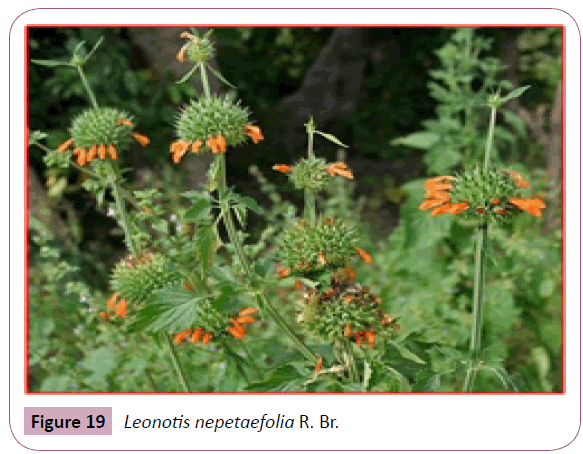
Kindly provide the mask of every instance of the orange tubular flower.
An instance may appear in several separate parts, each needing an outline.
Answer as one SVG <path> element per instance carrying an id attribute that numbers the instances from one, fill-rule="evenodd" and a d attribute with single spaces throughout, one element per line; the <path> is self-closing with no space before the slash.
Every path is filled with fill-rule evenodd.
<path id="1" fill-rule="evenodd" d="M 218 137 L 220 137 L 220 135 L 216 137 L 210 136 L 207 139 L 207 144 L 208 146 L 211 150 L 213 154 L 216 154 L 221 152 L 221 148 L 219 144 Z"/>
<path id="2" fill-rule="evenodd" d="M 264 138 L 260 129 L 258 126 L 250 124 L 246 125 L 247 134 L 252 140 L 255 145 L 259 142 L 264 139 Z"/>
<path id="3" fill-rule="evenodd" d="M 469 204 L 465 202 L 459 203 L 447 203 L 441 206 L 434 208 L 431 213 L 432 216 L 437 216 L 446 213 L 450 213 L 455 214 L 463 211 L 469 208 Z"/>
<path id="4" fill-rule="evenodd" d="M 62 154 L 64 152 L 73 144 L 74 140 L 75 139 L 71 138 L 60 144 L 59 149 L 59 150 Z"/>
<path id="5" fill-rule="evenodd" d="M 77 161 L 80 166 L 84 166 L 87 162 L 87 153 L 85 149 L 81 148 L 79 149 L 75 149 L 79 151 L 78 152 Z"/>
<path id="6" fill-rule="evenodd" d="M 133 127 L 133 125 L 131 121 L 127 119 L 118 119 L 118 124 L 121 125 L 127 126 L 129 127 Z"/>
<path id="7" fill-rule="evenodd" d="M 199 327 L 198 329 L 192 331 L 191 338 L 190 336 L 191 342 L 199 341 L 202 336 L 203 336 L 204 332 L 203 328 Z"/>
<path id="8" fill-rule="evenodd" d="M 257 311 L 257 309 L 253 307 L 246 307 L 248 308 L 244 308 L 239 311 L 239 316 L 242 317 L 243 317 L 255 314 Z"/>
<path id="9" fill-rule="evenodd" d="M 104 144 L 100 144 L 97 148 L 97 152 L 99 156 L 100 159 L 106 159 L 106 147 Z"/>
<path id="10" fill-rule="evenodd" d="M 233 325 L 235 326 L 230 326 L 228 329 L 231 334 L 236 338 L 239 339 L 243 339 L 245 335 L 246 333 L 247 335 L 247 330 L 244 326 L 240 325 Z"/>
<path id="11" fill-rule="evenodd" d="M 171 144 L 171 150 L 170 150 L 173 155 L 173 161 L 175 164 L 180 162 L 182 158 L 187 151 L 190 146 L 191 145 L 187 142 L 182 141 L 178 141 Z M 198 147 L 197 150 L 198 152 Z"/>
<path id="12" fill-rule="evenodd" d="M 355 343 L 357 347 L 359 347 L 363 344 L 364 340 L 365 331 L 359 331 L 355 332 Z"/>
<path id="13" fill-rule="evenodd" d="M 316 359 L 315 368 L 315 372 L 320 372 L 324 365 L 324 358 L 322 357 L 320 357 Z"/>
<path id="14" fill-rule="evenodd" d="M 106 304 L 106 308 L 109 310 L 114 310 L 115 306 L 116 303 L 119 296 L 118 294 L 113 294 L 109 299 Z"/>
<path id="15" fill-rule="evenodd" d="M 351 325 L 346 323 L 344 331 L 344 334 L 346 337 L 350 337 L 352 334 Z"/>
<path id="16" fill-rule="evenodd" d="M 320 253 L 319 255 L 318 253 L 318 258 L 319 262 L 323 265 L 326 265 L 327 263 L 327 261 L 324 255 L 325 254 Z"/>
<path id="17" fill-rule="evenodd" d="M 191 333 L 190 330 L 185 330 L 175 335 L 173 340 L 175 344 L 179 344 L 185 339 L 189 337 Z"/>
<path id="18" fill-rule="evenodd" d="M 177 61 L 182 62 L 184 62 L 185 61 L 186 51 L 189 44 L 190 43 L 187 43 L 183 45 L 179 51 L 176 56 Z"/>
<path id="19" fill-rule="evenodd" d="M 505 170 L 503 171 L 513 176 L 516 180 L 516 186 L 519 187 L 523 187 L 528 188 L 530 187 L 530 183 L 523 179 L 522 175 L 518 172 L 513 170 L 508 169 L 510 170 Z"/>
<path id="20" fill-rule="evenodd" d="M 357 253 L 363 260 L 366 264 L 372 264 L 373 262 L 372 258 L 364 249 L 360 248 L 356 247 L 358 248 L 355 248 Z"/>
<path id="21" fill-rule="evenodd" d="M 276 269 L 280 278 L 284 278 L 288 276 L 290 273 L 290 268 L 288 267 L 281 268 L 277 267 Z"/>
<path id="22" fill-rule="evenodd" d="M 116 150 L 114 146 L 110 144 L 107 149 L 108 152 L 112 160 L 113 159 L 118 159 L 117 151 Z"/>
<path id="23" fill-rule="evenodd" d="M 196 38 L 191 33 L 187 31 L 183 31 L 180 36 L 181 38 L 186 39 L 191 39 Z"/>
<path id="24" fill-rule="evenodd" d="M 374 340 L 375 336 L 374 335 L 374 331 L 366 331 L 366 334 L 368 341 L 369 348 L 373 348 L 374 346 Z"/>
<path id="25" fill-rule="evenodd" d="M 87 161 L 89 162 L 93 160 L 97 155 L 97 146 L 95 145 L 93 145 L 90 149 L 87 155 Z"/>
<path id="26" fill-rule="evenodd" d="M 283 165 L 279 164 L 273 166 L 273 170 L 275 170 L 284 173 L 288 173 L 292 171 L 293 167 L 287 165 Z"/>
<path id="27" fill-rule="evenodd" d="M 508 201 L 524 211 L 528 212 L 533 215 L 539 217 L 542 215 L 541 210 L 547 206 L 541 199 L 537 198 L 512 198 Z"/>
<path id="28" fill-rule="evenodd" d="M 137 133 L 133 132 L 135 133 L 132 133 L 132 137 L 142 146 L 147 146 L 150 142 L 149 138 L 147 136 Z"/>
<path id="29" fill-rule="evenodd" d="M 127 314 L 127 300 L 125 299 L 121 299 L 123 300 L 120 300 L 116 307 L 115 312 L 116 316 L 121 317 L 125 317 Z"/>
<path id="30" fill-rule="evenodd" d="M 109 320 L 111 316 L 110 315 L 110 314 L 104 312 L 100 312 L 100 317 L 105 320 Z"/>
<path id="31" fill-rule="evenodd" d="M 333 176 L 336 175 L 342 176 L 348 179 L 354 179 L 354 177 L 350 170 L 348 170 L 346 164 L 343 162 L 336 162 L 328 165 L 328 170 L 329 175 Z"/>
<path id="32" fill-rule="evenodd" d="M 203 344 L 206 345 L 212 340 L 212 333 L 205 333 L 203 336 Z"/>

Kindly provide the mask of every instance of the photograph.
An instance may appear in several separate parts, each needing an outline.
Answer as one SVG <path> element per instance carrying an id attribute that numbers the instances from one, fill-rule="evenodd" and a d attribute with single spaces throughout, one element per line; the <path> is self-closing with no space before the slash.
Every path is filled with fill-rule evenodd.
<path id="1" fill-rule="evenodd" d="M 564 71 L 565 27 L 558 25 L 214 26 L 27 25 L 25 31 L 26 212 L 25 394 L 292 393 L 302 394 L 565 393 L 564 280 Z"/>

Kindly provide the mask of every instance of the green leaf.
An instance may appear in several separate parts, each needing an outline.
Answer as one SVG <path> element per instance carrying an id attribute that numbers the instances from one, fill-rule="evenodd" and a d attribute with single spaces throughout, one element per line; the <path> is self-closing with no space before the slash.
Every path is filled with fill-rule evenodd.
<path id="1" fill-rule="evenodd" d="M 185 211 L 184 216 L 184 221 L 189 222 L 198 222 L 209 217 L 211 209 L 211 201 L 207 199 L 200 199 L 193 203 L 193 204 L 190 208 Z"/>
<path id="2" fill-rule="evenodd" d="M 348 148 L 348 146 L 344 144 L 332 134 L 326 133 L 316 130 L 314 132 L 322 136 L 328 140 L 342 147 L 347 148 Z"/>
<path id="3" fill-rule="evenodd" d="M 280 391 L 278 392 L 287 391 L 298 390 L 305 379 L 293 365 L 288 364 L 274 370 L 266 379 L 252 383 L 245 388 L 246 391 Z"/>
<path id="4" fill-rule="evenodd" d="M 190 79 L 192 76 L 198 69 L 201 63 L 199 61 L 194 67 L 183 76 L 180 80 L 175 83 L 178 84 L 182 84 Z"/>
<path id="5" fill-rule="evenodd" d="M 29 134 L 29 146 L 35 145 L 39 143 L 39 142 L 49 136 L 45 133 L 41 131 L 30 131 Z"/>
<path id="6" fill-rule="evenodd" d="M 246 225 L 247 212 L 246 207 L 240 204 L 239 204 L 232 207 L 236 217 L 238 221 L 244 229 Z"/>
<path id="7" fill-rule="evenodd" d="M 87 61 L 93 54 L 101 44 L 104 40 L 104 38 L 102 35 L 97 42 L 85 58 L 85 61 Z"/>
<path id="8" fill-rule="evenodd" d="M 389 343 L 395 347 L 399 352 L 403 358 L 410 360 L 419 364 L 426 364 L 426 362 L 418 356 L 412 352 L 404 346 L 394 341 L 389 341 Z"/>
<path id="9" fill-rule="evenodd" d="M 499 100 L 500 103 L 504 103 L 512 99 L 518 98 L 520 96 L 528 89 L 532 86 L 528 85 L 526 86 L 520 87 L 514 90 L 504 97 Z"/>
<path id="10" fill-rule="evenodd" d="M 234 89 L 236 89 L 236 87 L 229 82 L 221 75 L 219 71 L 214 69 L 212 66 L 208 65 L 205 66 L 217 77 L 217 78 L 230 87 Z"/>
<path id="11" fill-rule="evenodd" d="M 152 292 L 145 302 L 145 307 L 139 310 L 136 319 L 128 328 L 129 332 L 143 331 L 154 332 L 177 332 L 191 327 L 195 322 L 197 318 L 197 303 L 201 298 L 196 296 L 191 292 L 185 289 L 183 285 L 179 284 L 174 284 Z"/>
<path id="12" fill-rule="evenodd" d="M 246 207 L 247 208 L 255 212 L 255 213 L 262 214 L 264 213 L 264 209 L 252 198 L 247 196 L 245 196 L 240 199 L 240 203 Z"/>
<path id="13" fill-rule="evenodd" d="M 426 132 L 419 132 L 413 133 L 407 136 L 395 139 L 390 143 L 393 145 L 404 145 L 409 147 L 421 149 L 425 150 L 430 148 L 434 146 L 440 139 L 440 135 L 436 133 L 430 132 L 424 131 Z"/>
<path id="14" fill-rule="evenodd" d="M 113 370 L 116 364 L 116 355 L 113 347 L 101 347 L 94 350 L 90 351 L 83 361 L 84 367 L 92 372 L 95 377 L 103 378 Z"/>
<path id="15" fill-rule="evenodd" d="M 229 268 L 225 266 L 223 267 L 213 266 L 210 271 L 209 274 L 216 279 L 223 285 L 238 286 L 239 284 L 231 272 Z"/>
<path id="16" fill-rule="evenodd" d="M 199 254 L 202 268 L 205 275 L 208 271 L 211 263 L 214 250 L 213 249 L 213 242 L 215 235 L 212 226 L 203 226 L 199 228 L 197 234 L 198 238 Z"/>
<path id="17" fill-rule="evenodd" d="M 554 282 L 552 279 L 545 279 L 540 283 L 539 290 L 540 295 L 544 298 L 547 298 L 551 296 L 555 287 Z"/>
<path id="18" fill-rule="evenodd" d="M 40 59 L 42 60 L 36 59 L 29 60 L 33 63 L 43 66 L 51 67 L 64 66 L 73 66 L 68 62 L 56 61 L 52 60 L 48 60 Z"/>

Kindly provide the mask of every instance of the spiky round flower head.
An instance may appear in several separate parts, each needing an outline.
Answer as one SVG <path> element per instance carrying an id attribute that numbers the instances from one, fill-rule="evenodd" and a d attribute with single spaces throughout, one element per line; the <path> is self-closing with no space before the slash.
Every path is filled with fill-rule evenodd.
<path id="1" fill-rule="evenodd" d="M 248 109 L 241 107 L 238 102 L 234 102 L 233 97 L 228 95 L 222 96 L 214 95 L 210 97 L 204 97 L 197 100 L 192 100 L 190 104 L 184 107 L 177 117 L 176 128 L 178 140 L 172 144 L 171 149 L 175 163 L 180 161 L 183 155 L 190 149 L 195 153 L 209 151 L 216 153 L 225 153 L 227 146 L 235 146 L 245 142 L 248 136 L 256 143 L 263 138 L 258 127 L 249 123 L 249 113 Z"/>
<path id="2" fill-rule="evenodd" d="M 143 253 L 137 256 L 129 256 L 123 259 L 115 266 L 111 280 L 111 286 L 115 292 L 132 304 L 140 303 L 146 300 L 151 293 L 168 285 L 182 282 L 182 277 L 172 264 L 167 261 L 162 254 L 155 253 Z"/>
<path id="3" fill-rule="evenodd" d="M 329 185 L 332 180 L 332 176 L 328 171 L 328 166 L 325 160 L 320 158 L 304 158 L 297 163 L 293 168 L 290 174 L 290 178 L 297 190 L 298 189 L 306 189 L 314 191 L 320 191 Z"/>
<path id="4" fill-rule="evenodd" d="M 103 107 L 101 108 L 91 108 L 83 112 L 73 120 L 70 130 L 71 138 L 60 145 L 59 150 L 64 153 L 69 147 L 74 146 L 73 154 L 77 157 L 78 164 L 82 166 L 94 159 L 118 159 L 118 153 L 126 150 L 134 140 L 144 146 L 148 144 L 150 139 L 133 131 L 133 124 L 130 116 L 126 112 L 113 108 Z"/>
<path id="5" fill-rule="evenodd" d="M 339 175 L 349 179 L 353 179 L 352 173 L 343 162 L 327 163 L 324 159 L 318 158 L 304 158 L 298 162 L 294 167 L 280 164 L 273 166 L 273 169 L 280 172 L 289 174 L 290 178 L 297 189 L 306 189 L 317 192 L 326 188 L 330 183 L 334 175 Z"/>
<path id="6" fill-rule="evenodd" d="M 345 272 L 340 272 L 333 275 L 330 288 L 322 292 L 311 290 L 304 294 L 302 299 L 297 301 L 298 313 L 298 321 L 305 326 L 306 330 L 319 340 L 328 341 L 340 340 L 346 338 L 353 339 L 358 347 L 366 341 L 371 349 L 377 339 L 390 336 L 398 326 L 394 324 L 394 319 L 383 312 L 380 306 L 382 302 L 380 298 L 370 294 L 369 290 L 356 282 Z"/>
<path id="7" fill-rule="evenodd" d="M 193 63 L 206 62 L 211 60 L 214 55 L 214 47 L 209 38 L 209 34 L 205 34 L 203 37 L 199 37 L 187 31 L 181 32 L 181 38 L 188 39 L 187 43 L 182 46 L 176 57 L 178 61 L 182 62 L 186 60 L 186 55 Z"/>
<path id="8" fill-rule="evenodd" d="M 284 264 L 292 270 L 303 272 L 321 271 L 327 269 L 334 269 L 344 266 L 351 256 L 355 254 L 358 237 L 354 226 L 340 219 L 326 218 L 321 218 L 313 224 L 302 220 L 282 232 L 279 243 L 279 257 Z"/>
<path id="9" fill-rule="evenodd" d="M 478 167 L 464 171 L 454 177 L 450 176 L 437 177 L 427 180 L 425 187 L 425 199 L 419 208 L 423 210 L 432 209 L 431 215 L 436 216 L 446 213 L 462 213 L 465 218 L 481 222 L 498 221 L 505 220 L 518 208 L 537 216 L 541 215 L 540 210 L 546 206 L 542 200 L 535 198 L 521 198 L 522 189 L 530 186 L 520 173 L 510 170 L 503 170 L 496 168 L 485 169 Z"/>

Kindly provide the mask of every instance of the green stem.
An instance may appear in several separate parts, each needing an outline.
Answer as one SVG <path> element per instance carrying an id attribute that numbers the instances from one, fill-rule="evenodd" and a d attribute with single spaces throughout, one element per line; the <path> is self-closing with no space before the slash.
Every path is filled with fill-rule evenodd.
<path id="1" fill-rule="evenodd" d="M 345 363 L 349 366 L 349 378 L 351 382 L 359 381 L 359 374 L 354 357 L 353 348 L 352 344 L 349 339 L 343 339 L 342 342 L 343 354 Z"/>
<path id="2" fill-rule="evenodd" d="M 494 129 L 496 117 L 496 107 L 491 107 L 491 114 L 488 133 L 484 161 L 484 170 L 488 170 L 490 158 L 490 154 L 492 146 Z"/>
<path id="3" fill-rule="evenodd" d="M 77 66 L 78 72 L 82 82 L 86 90 L 93 108 L 98 108 L 98 106 L 97 101 L 93 92 L 90 86 L 89 85 L 81 66 Z"/>
<path id="4" fill-rule="evenodd" d="M 470 352 L 471 356 L 466 377 L 464 381 L 463 388 L 464 392 L 471 392 L 475 381 L 476 371 L 476 364 L 479 360 L 483 327 L 483 323 L 485 282 L 485 260 L 487 237 L 487 223 L 485 222 L 478 227 L 477 232 L 475 256 L 475 270 L 473 300 L 472 329 L 470 344 Z M 491 107 L 491 114 L 485 152 L 484 165 L 484 169 L 487 170 L 490 158 L 490 154 L 493 142 L 493 135 L 496 117 L 496 107 Z"/>
<path id="5" fill-rule="evenodd" d="M 178 359 L 176 351 L 172 341 L 172 338 L 170 334 L 167 334 L 169 350 L 174 369 L 177 375 L 181 385 L 183 392 L 190 392 L 190 391 L 186 382 L 179 359 Z"/>
<path id="6" fill-rule="evenodd" d="M 311 225 L 315 224 L 316 214 L 316 196 L 315 191 L 307 189 L 305 191 L 305 200 L 304 219 L 308 221 Z M 314 160 L 315 156 L 313 148 L 313 139 L 314 133 L 312 127 L 307 127 L 308 141 L 308 147 L 307 151 L 309 160 Z M 310 125 L 312 122 L 310 120 Z"/>
<path id="7" fill-rule="evenodd" d="M 258 304 L 265 309 L 274 320 L 281 330 L 282 329 L 294 343 L 296 347 L 305 357 L 309 362 L 316 363 L 317 357 L 305 344 L 302 340 L 288 324 L 277 310 L 263 294 L 257 295 Z"/>
<path id="8" fill-rule="evenodd" d="M 115 170 L 112 163 L 110 163 L 111 177 L 111 185 L 116 206 L 118 212 L 120 217 L 120 223 L 124 231 L 127 246 L 131 254 L 135 256 L 138 252 L 136 245 L 129 229 L 129 223 L 125 206 L 125 202 L 121 194 L 120 187 L 117 181 Z"/>
<path id="9" fill-rule="evenodd" d="M 210 86 L 208 81 L 208 77 L 206 73 L 205 64 L 203 61 L 200 66 L 201 74 L 201 78 L 203 89 L 204 96 L 207 98 L 210 98 L 211 94 L 210 90 Z"/>
<path id="10" fill-rule="evenodd" d="M 216 158 L 218 160 L 219 170 L 218 184 L 219 200 L 221 208 L 221 215 L 225 225 L 229 239 L 233 246 L 244 273 L 247 282 L 251 283 L 255 281 L 255 274 L 251 267 L 245 254 L 243 248 L 230 212 L 230 208 L 226 199 L 227 188 L 226 179 L 226 162 L 224 154 L 218 154 Z M 291 339 L 308 360 L 315 362 L 316 356 L 304 343 L 286 322 L 269 300 L 262 295 L 258 295 L 258 301 L 262 300 L 261 307 L 265 308 L 276 323 Z"/>
<path id="11" fill-rule="evenodd" d="M 315 224 L 316 216 L 316 210 L 315 191 L 307 189 L 305 191 L 305 199 L 304 218 L 306 221 L 313 225 Z"/>

